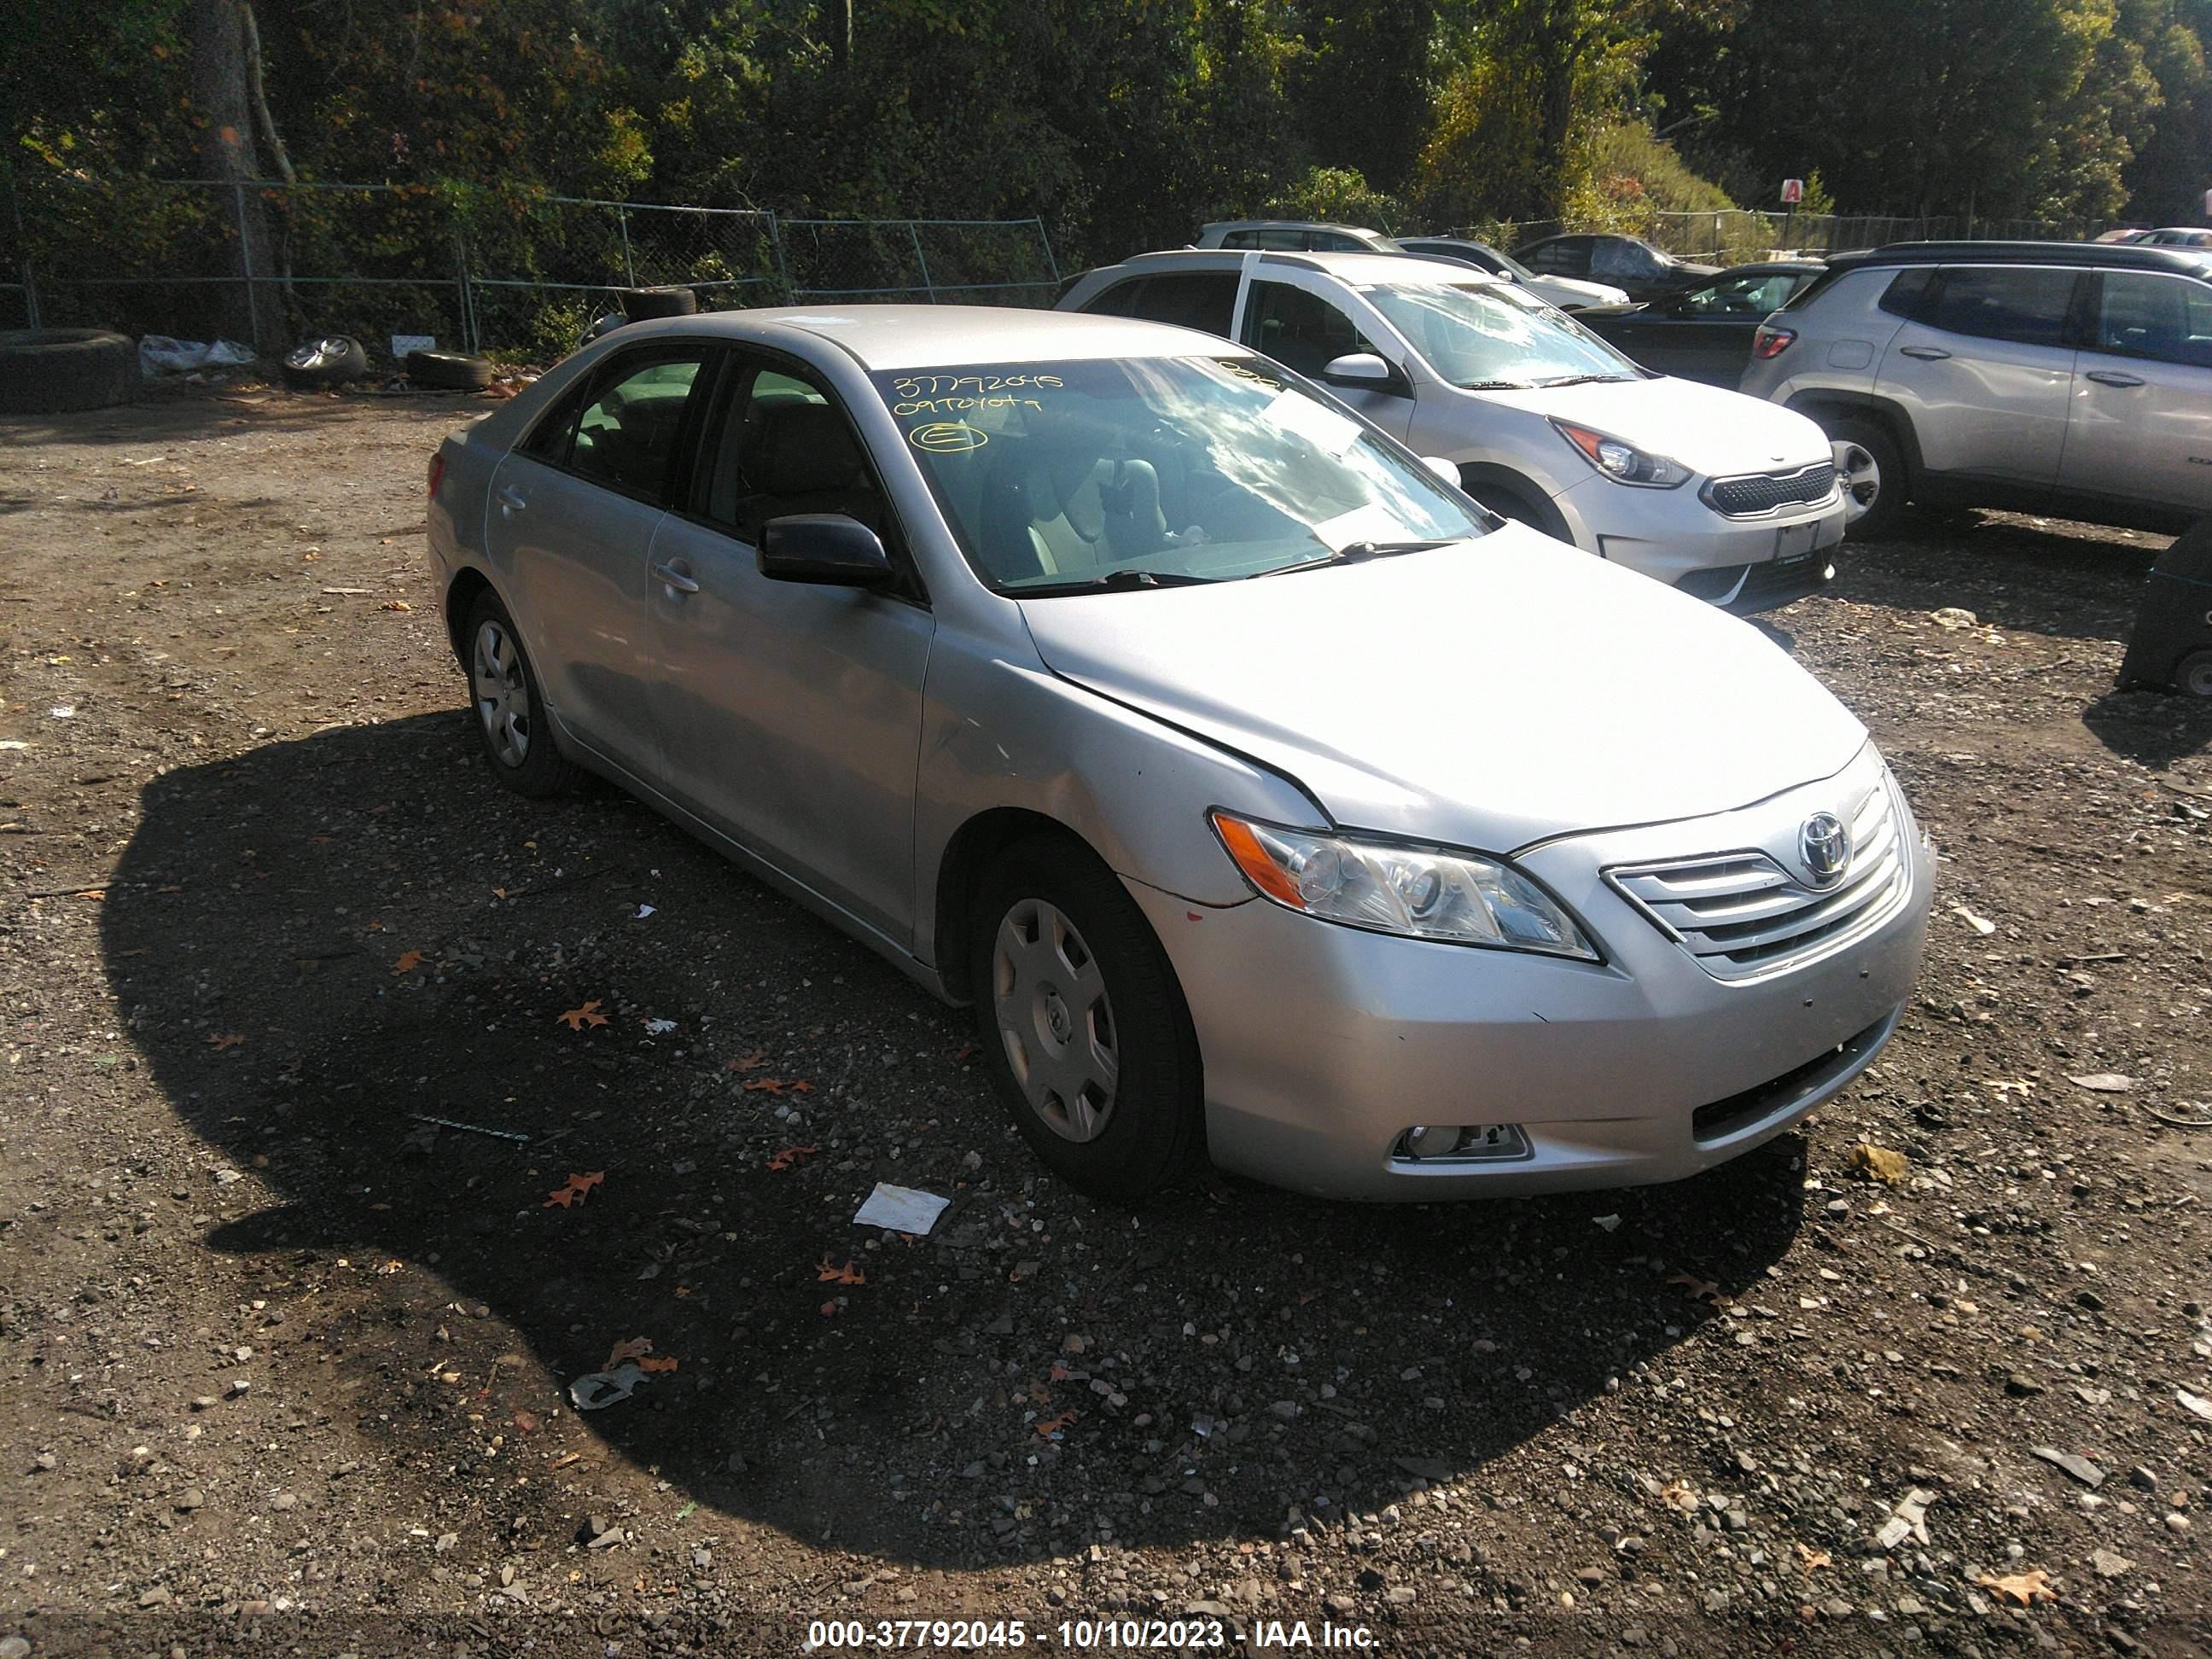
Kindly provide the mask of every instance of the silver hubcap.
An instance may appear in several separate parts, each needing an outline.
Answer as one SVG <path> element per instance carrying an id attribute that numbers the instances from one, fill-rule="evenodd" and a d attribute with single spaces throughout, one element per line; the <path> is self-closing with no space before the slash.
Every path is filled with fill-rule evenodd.
<path id="1" fill-rule="evenodd" d="M 1088 1142 L 1103 1132 L 1113 1114 L 1119 1067 L 1118 1032 L 1099 965 L 1072 922 L 1054 906 L 1033 898 L 1011 907 L 998 928 L 993 955 L 994 1008 L 1010 1066 L 1030 1105 L 1054 1133 L 1073 1142 Z"/>
<path id="2" fill-rule="evenodd" d="M 486 738 L 499 762 L 509 767 L 520 767 L 526 759 L 531 737 L 531 703 L 520 653 L 510 632 L 496 620 L 485 620 L 476 635 L 472 672 L 475 699 Z"/>
<path id="3" fill-rule="evenodd" d="M 1831 444 L 1833 459 L 1844 495 L 1847 524 L 1861 518 L 1873 507 L 1880 493 L 1881 482 L 1878 464 L 1870 452 L 1858 443 L 1837 440 Z"/>
<path id="4" fill-rule="evenodd" d="M 2212 654 L 2198 653 L 2184 665 L 2181 684 L 2184 691 L 2194 696 L 2212 698 Z"/>

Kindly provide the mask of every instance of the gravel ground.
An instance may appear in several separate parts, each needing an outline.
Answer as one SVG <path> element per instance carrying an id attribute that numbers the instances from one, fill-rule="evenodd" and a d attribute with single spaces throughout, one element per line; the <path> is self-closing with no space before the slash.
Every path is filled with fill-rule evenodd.
<path id="1" fill-rule="evenodd" d="M 1 428 L 0 836 L 8 1116 L 0 1170 L 0 1659 L 51 1654 L 793 1652 L 817 1619 L 976 1620 L 1001 1641 L 1103 1651 L 1143 1631 L 1061 1634 L 1063 1619 L 1197 1619 L 1254 1654 L 1358 1629 L 1378 1653 L 2206 1651 L 2212 1633 L 2203 1552 L 2212 1520 L 2211 1134 L 2164 1121 L 2212 1117 L 2212 710 L 2110 688 L 2154 539 L 2015 518 L 1960 516 L 1851 555 L 1838 586 L 1770 624 L 1875 730 L 1944 855 L 1930 953 L 1915 1006 L 1877 1068 L 1798 1133 L 1692 1182 L 1620 1194 L 1385 1211 L 1318 1204 L 1222 1179 L 1129 1215 L 1043 1179 L 988 1096 L 964 1018 L 611 790 L 537 807 L 502 793 L 474 757 L 421 552 L 423 464 L 465 401 L 310 397 L 240 387 Z M 952 1195 L 925 1241 L 855 1227 L 853 1210 L 878 1178 Z M 580 1414 L 566 1387 L 639 1340 L 651 1365 L 629 1399 Z"/>

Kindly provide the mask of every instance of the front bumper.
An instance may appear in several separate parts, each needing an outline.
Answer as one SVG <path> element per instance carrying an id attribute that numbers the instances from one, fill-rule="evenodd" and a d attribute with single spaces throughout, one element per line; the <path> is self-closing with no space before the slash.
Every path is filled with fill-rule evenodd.
<path id="1" fill-rule="evenodd" d="M 1205 1066 L 1208 1146 L 1221 1167 L 1293 1190 L 1344 1199 L 1416 1200 L 1626 1186 L 1680 1179 L 1732 1158 L 1783 1132 L 1859 1074 L 1894 1030 L 1919 964 L 1932 888 L 1932 856 L 1907 811 L 1900 826 L 1909 872 L 1903 899 L 1875 924 L 1802 964 L 1753 979 L 1717 980 L 1603 879 L 1607 868 L 1771 843 L 1881 772 L 1871 747 L 1838 776 L 1714 818 L 1559 839 L 1516 859 L 1564 900 L 1602 945 L 1603 965 L 1405 939 L 1321 922 L 1261 899 L 1205 911 L 1135 881 L 1127 884 L 1160 936 L 1188 997 Z M 1414 1125 L 1516 1124 L 1528 1144 L 1525 1157 L 1493 1162 L 1411 1161 L 1395 1155 L 1402 1133 Z"/>
<path id="2" fill-rule="evenodd" d="M 1758 517 L 1729 518 L 1706 504 L 1694 483 L 1666 491 L 1623 485 L 1594 473 L 1553 497 L 1578 545 L 1673 586 L 1704 572 L 1757 570 L 1786 554 L 1817 554 L 1839 544 L 1844 536 L 1845 507 L 1839 489 L 1823 501 Z"/>

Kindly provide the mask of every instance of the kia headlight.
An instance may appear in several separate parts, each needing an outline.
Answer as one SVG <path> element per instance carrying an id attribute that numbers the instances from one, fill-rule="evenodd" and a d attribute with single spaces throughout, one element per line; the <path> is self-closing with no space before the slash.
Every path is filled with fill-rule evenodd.
<path id="1" fill-rule="evenodd" d="M 1653 454 L 1601 432 L 1556 418 L 1550 423 L 1595 470 L 1619 483 L 1652 488 L 1674 488 L 1685 483 L 1693 475 L 1671 458 Z"/>
<path id="2" fill-rule="evenodd" d="M 1570 915 L 1534 883 L 1502 862 L 1466 854 L 1277 826 L 1216 811 L 1211 819 L 1226 850 L 1255 890 L 1289 908 L 1345 925 L 1419 939 L 1538 952 L 1588 961 L 1600 960 L 1598 951 Z"/>

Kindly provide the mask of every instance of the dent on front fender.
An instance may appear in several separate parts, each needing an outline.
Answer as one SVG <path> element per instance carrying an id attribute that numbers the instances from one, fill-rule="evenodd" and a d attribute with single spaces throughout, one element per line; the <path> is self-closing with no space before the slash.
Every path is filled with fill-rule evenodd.
<path id="1" fill-rule="evenodd" d="M 1223 807 L 1283 823 L 1325 826 L 1326 817 L 1297 785 L 1242 757 L 1053 675 L 1039 665 L 1018 664 L 941 633 L 933 653 L 917 781 L 916 890 L 932 892 L 948 848 L 963 825 L 983 812 L 1010 808 L 1036 813 L 1079 836 L 1118 874 L 1203 906 L 1236 905 L 1253 896 L 1206 822 L 1209 809 Z M 934 939 L 921 939 L 926 956 Z"/>

